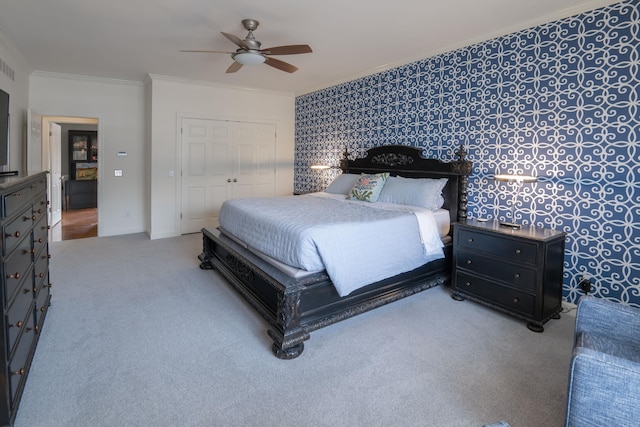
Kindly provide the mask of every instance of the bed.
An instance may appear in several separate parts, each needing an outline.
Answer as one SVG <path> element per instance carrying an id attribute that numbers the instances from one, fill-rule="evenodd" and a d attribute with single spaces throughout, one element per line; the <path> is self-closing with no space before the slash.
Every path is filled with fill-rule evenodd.
<path id="1" fill-rule="evenodd" d="M 435 286 L 448 283 L 450 279 L 452 250 L 450 236 L 443 236 L 441 247 L 442 256 L 427 257 L 426 262 L 406 271 L 359 285 L 354 289 L 349 288 L 349 272 L 346 268 L 345 289 L 336 286 L 331 276 L 338 282 L 336 274 L 332 268 L 307 271 L 275 260 L 256 249 L 257 245 L 249 245 L 231 231 L 222 228 L 232 226 L 225 222 L 224 227 L 202 229 L 203 239 L 203 251 L 199 256 L 201 269 L 216 269 L 250 304 L 268 323 L 268 334 L 273 341 L 272 351 L 280 359 L 293 359 L 303 352 L 305 342 L 313 331 Z M 423 158 L 420 148 L 393 145 L 371 148 L 363 158 L 351 159 L 346 151 L 340 165 L 343 175 L 357 176 L 382 174 L 399 179 L 406 178 L 427 178 L 431 181 L 446 179 L 446 184 L 442 190 L 440 203 L 448 216 L 446 223 L 464 220 L 467 214 L 467 185 L 472 163 L 466 159 L 466 151 L 462 146 L 456 153 L 456 159 L 449 162 Z M 287 203 L 302 203 L 302 198 L 308 197 L 312 204 L 322 203 L 311 196 L 288 196 Z M 356 247 L 356 241 L 344 238 L 341 244 L 346 248 Z M 417 239 L 423 244 L 427 239 Z M 334 203 L 330 196 L 327 203 Z"/>

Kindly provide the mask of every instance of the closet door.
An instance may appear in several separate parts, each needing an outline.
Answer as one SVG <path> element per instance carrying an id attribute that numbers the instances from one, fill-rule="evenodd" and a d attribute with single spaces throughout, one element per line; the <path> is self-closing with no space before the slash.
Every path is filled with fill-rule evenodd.
<path id="1" fill-rule="evenodd" d="M 275 125 L 271 124 L 236 122 L 201 119 L 186 119 L 182 119 L 182 179 L 181 234 L 198 232 L 204 227 L 214 227 L 218 225 L 218 216 L 221 205 L 226 199 L 245 197 L 272 197 L 275 193 Z"/>
<path id="2" fill-rule="evenodd" d="M 182 195 L 181 212 L 181 234 L 198 232 L 204 227 L 217 226 L 217 219 L 220 207 L 223 201 L 230 197 L 231 188 L 227 181 L 230 177 L 233 164 L 232 126 L 230 122 L 199 119 L 182 119 L 182 156 L 181 191 Z"/>
<path id="3" fill-rule="evenodd" d="M 232 198 L 263 197 L 273 197 L 275 193 L 275 125 L 269 124 L 234 122 L 233 140 L 236 155 L 235 159 L 232 194 Z"/>

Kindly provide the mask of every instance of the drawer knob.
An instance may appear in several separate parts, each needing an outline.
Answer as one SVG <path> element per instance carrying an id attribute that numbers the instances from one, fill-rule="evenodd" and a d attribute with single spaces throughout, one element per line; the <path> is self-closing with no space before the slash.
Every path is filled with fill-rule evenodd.
<path id="1" fill-rule="evenodd" d="M 7 237 L 13 237 L 11 236 L 18 238 L 19 238 L 21 234 L 20 231 L 16 231 L 15 233 L 11 234 L 6 234 Z"/>
<path id="2" fill-rule="evenodd" d="M 12 375 L 24 375 L 24 371 L 25 372 L 24 368 L 20 368 L 18 371 L 12 372 Z"/>
<path id="3" fill-rule="evenodd" d="M 472 264 L 472 260 L 467 260 L 466 263 L 467 264 L 469 265 Z"/>
<path id="4" fill-rule="evenodd" d="M 519 298 L 518 299 L 517 297 L 513 299 L 514 304 L 515 303 L 518 303 L 520 301 Z"/>
<path id="5" fill-rule="evenodd" d="M 9 326 L 14 326 L 18 328 L 20 328 L 23 324 L 23 322 L 21 321 L 17 321 L 15 325 L 11 325 Z"/>
<path id="6" fill-rule="evenodd" d="M 31 218 L 32 221 L 35 221 L 37 218 L 36 214 L 35 216 L 34 214 Z"/>
<path id="7" fill-rule="evenodd" d="M 13 274 L 8 276 L 8 278 L 13 279 L 19 279 L 20 277 L 21 276 L 19 272 L 17 272 Z"/>
<path id="8" fill-rule="evenodd" d="M 520 278 L 520 274 L 518 273 L 516 273 L 515 276 L 516 279 Z"/>
<path id="9" fill-rule="evenodd" d="M 466 281 L 465 286 L 469 287 L 467 286 L 471 286 L 471 282 L 467 282 Z"/>
<path id="10" fill-rule="evenodd" d="M 44 287 L 49 288 L 53 287 L 52 286 L 52 284 L 50 283 Z"/>
<path id="11" fill-rule="evenodd" d="M 37 277 L 42 278 L 44 277 L 44 272 L 43 274 L 42 272 L 38 274 Z"/>
<path id="12" fill-rule="evenodd" d="M 472 238 L 468 238 L 468 242 L 470 243 L 474 242 L 474 239 Z"/>
<path id="13" fill-rule="evenodd" d="M 24 288 L 23 290 L 23 294 L 27 294 L 33 291 L 31 290 L 33 289 L 30 289 Z"/>
<path id="14" fill-rule="evenodd" d="M 522 251 L 520 249 L 516 249 L 515 252 L 516 254 L 520 254 Z"/>

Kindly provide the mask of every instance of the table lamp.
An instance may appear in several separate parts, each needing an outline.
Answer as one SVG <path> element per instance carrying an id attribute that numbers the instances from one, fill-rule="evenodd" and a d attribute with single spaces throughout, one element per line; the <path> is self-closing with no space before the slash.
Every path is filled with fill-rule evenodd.
<path id="1" fill-rule="evenodd" d="M 514 192 L 511 209 L 511 221 L 504 221 L 500 222 L 500 226 L 510 227 L 516 229 L 520 228 L 522 226 L 516 222 L 515 213 L 517 200 L 521 191 L 523 184 L 535 182 L 537 178 L 533 176 L 512 174 L 495 174 L 494 180 L 502 182 L 506 182 L 511 184 L 515 187 Z"/>

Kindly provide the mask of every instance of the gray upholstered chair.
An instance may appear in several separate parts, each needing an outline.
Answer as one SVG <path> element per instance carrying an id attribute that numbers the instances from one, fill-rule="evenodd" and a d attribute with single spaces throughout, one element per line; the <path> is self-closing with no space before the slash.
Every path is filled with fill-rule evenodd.
<path id="1" fill-rule="evenodd" d="M 634 308 L 591 296 L 585 296 L 580 299 L 577 311 L 573 354 L 570 369 L 566 421 L 566 427 L 613 426 L 638 426 L 640 422 L 640 309 Z"/>

